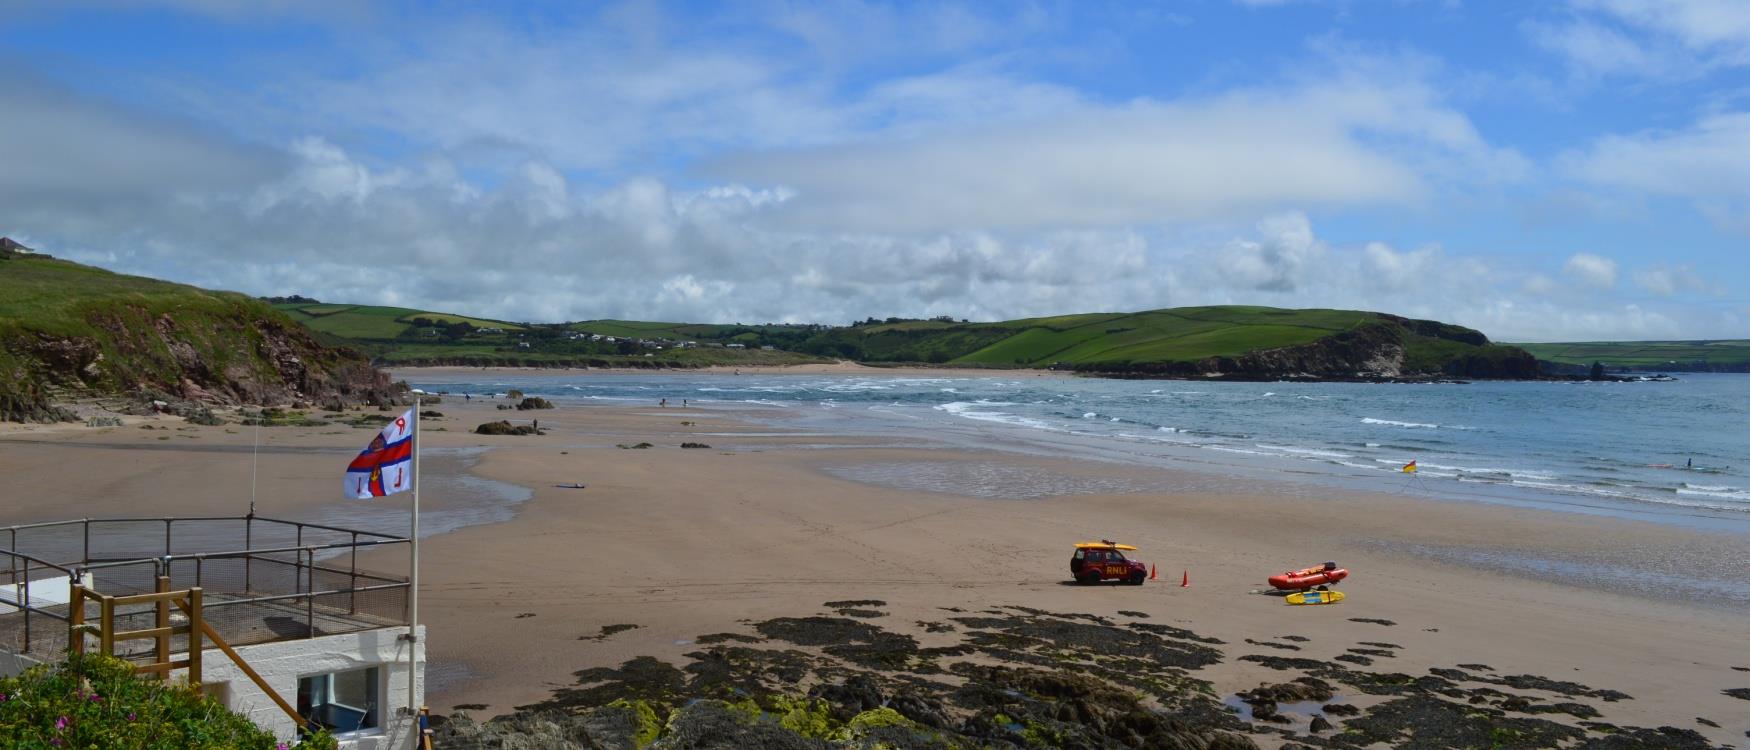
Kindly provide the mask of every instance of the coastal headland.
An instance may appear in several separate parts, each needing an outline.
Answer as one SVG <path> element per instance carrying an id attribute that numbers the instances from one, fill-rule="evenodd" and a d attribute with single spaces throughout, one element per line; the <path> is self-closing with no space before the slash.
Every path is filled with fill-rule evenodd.
<path id="1" fill-rule="evenodd" d="M 1617 519 L 1297 485 L 1248 483 L 1225 492 L 1180 467 L 1127 465 L 941 445 L 926 434 L 874 437 L 799 429 L 784 410 L 659 407 L 660 375 L 648 405 L 562 403 L 557 409 L 506 413 L 503 399 L 443 399 L 426 425 L 426 511 L 437 515 L 497 504 L 510 512 L 429 537 L 422 551 L 422 618 L 430 629 L 429 702 L 436 712 L 490 722 L 452 720 L 456 743 L 478 742 L 495 727 L 539 732 L 537 718 L 680 710 L 662 731 L 687 731 L 720 705 L 773 713 L 772 695 L 818 698 L 823 726 L 874 733 L 872 711 L 887 706 L 921 736 L 1121 745 L 1124 737 L 1176 736 L 1195 747 L 1354 747 L 1419 740 L 1429 747 L 1461 746 L 1477 731 L 1508 746 L 1705 747 L 1744 743 L 1750 679 L 1743 614 L 1564 584 L 1558 577 L 1515 576 L 1440 562 L 1400 551 L 1421 545 L 1512 552 L 1601 546 L 1620 551 L 1626 567 L 1653 568 L 1663 551 L 1704 549 L 1743 558 L 1750 542 L 1739 536 Z M 251 429 L 146 415 L 104 429 L 72 425 L 0 425 L 0 459 L 9 516 L 17 523 L 77 516 L 241 513 L 249 498 Z M 336 497 L 339 468 L 368 433 L 336 424 L 264 428 L 256 495 L 262 514 L 315 519 L 359 507 Z M 1048 477 L 1061 494 L 1024 500 L 849 480 L 845 468 L 925 463 L 963 466 L 968 476 Z M 1141 586 L 1072 586 L 1067 571 L 1071 542 L 1104 537 L 1136 545 L 1160 577 Z M 1339 606 L 1292 607 L 1262 592 L 1266 575 L 1334 559 L 1354 572 Z M 539 421 L 543 436 L 479 436 L 473 427 L 503 418 Z M 513 504 L 480 491 L 480 481 L 525 489 Z M 391 523 L 406 500 L 388 497 L 370 508 Z M 1112 492 L 1113 482 L 1197 490 Z M 761 731 L 746 709 L 719 720 Z M 1160 708 L 1152 724 L 1125 716 Z M 420 371 L 420 382 L 443 381 L 443 371 Z M 360 563 L 394 570 L 398 557 Z"/>

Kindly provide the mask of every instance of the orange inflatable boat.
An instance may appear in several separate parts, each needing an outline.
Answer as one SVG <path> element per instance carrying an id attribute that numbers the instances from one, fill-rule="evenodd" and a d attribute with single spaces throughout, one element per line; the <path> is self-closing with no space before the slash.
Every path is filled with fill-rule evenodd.
<path id="1" fill-rule="evenodd" d="M 1333 562 L 1327 562 L 1320 566 L 1316 566 L 1269 577 L 1267 582 L 1273 587 L 1280 590 L 1303 590 L 1337 582 L 1347 577 L 1349 573 L 1346 569 L 1340 568 Z"/>

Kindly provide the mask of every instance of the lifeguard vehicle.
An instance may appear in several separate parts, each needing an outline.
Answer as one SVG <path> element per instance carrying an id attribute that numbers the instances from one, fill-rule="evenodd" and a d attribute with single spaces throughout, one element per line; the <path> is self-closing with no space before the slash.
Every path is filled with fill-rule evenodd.
<path id="1" fill-rule="evenodd" d="M 1091 585 L 1109 581 L 1116 581 L 1131 585 L 1142 585 L 1147 578 L 1148 570 L 1143 563 L 1127 558 L 1124 553 L 1136 551 L 1137 547 L 1112 542 L 1107 539 L 1096 542 L 1077 542 L 1070 563 L 1071 574 L 1077 582 L 1086 585 Z"/>

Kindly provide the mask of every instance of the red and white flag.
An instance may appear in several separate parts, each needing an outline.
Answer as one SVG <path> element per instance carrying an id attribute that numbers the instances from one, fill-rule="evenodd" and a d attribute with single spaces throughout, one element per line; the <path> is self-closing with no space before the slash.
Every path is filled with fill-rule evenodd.
<path id="1" fill-rule="evenodd" d="M 411 465 L 414 445 L 414 411 L 410 409 L 383 428 L 366 449 L 357 456 L 348 467 L 343 491 L 348 497 L 363 499 L 384 496 L 412 489 L 413 474 Z"/>

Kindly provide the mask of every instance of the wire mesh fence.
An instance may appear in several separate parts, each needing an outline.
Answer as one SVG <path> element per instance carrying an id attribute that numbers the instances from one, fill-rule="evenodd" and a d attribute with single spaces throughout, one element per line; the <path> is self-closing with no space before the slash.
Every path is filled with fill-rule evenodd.
<path id="1" fill-rule="evenodd" d="M 202 617 L 221 638 L 236 646 L 394 626 L 407 623 L 408 576 L 359 569 L 358 556 L 363 551 L 409 543 L 406 538 L 356 530 L 257 517 L 210 517 L 159 519 L 89 519 L 0 529 L 0 561 L 10 587 L 0 590 L 0 649 L 53 659 L 68 647 L 69 582 L 79 582 L 100 596 L 122 596 L 159 591 L 159 577 L 168 577 L 166 590 L 203 589 Z M 159 615 L 155 605 L 121 605 L 114 614 L 115 632 L 155 628 Z M 116 654 L 144 659 L 155 651 L 153 640 L 118 642 Z M 97 622 L 100 602 L 87 599 L 84 620 Z M 176 635 L 170 650 L 186 650 L 186 635 Z M 185 614 L 175 610 L 168 615 L 172 624 L 185 624 Z"/>

